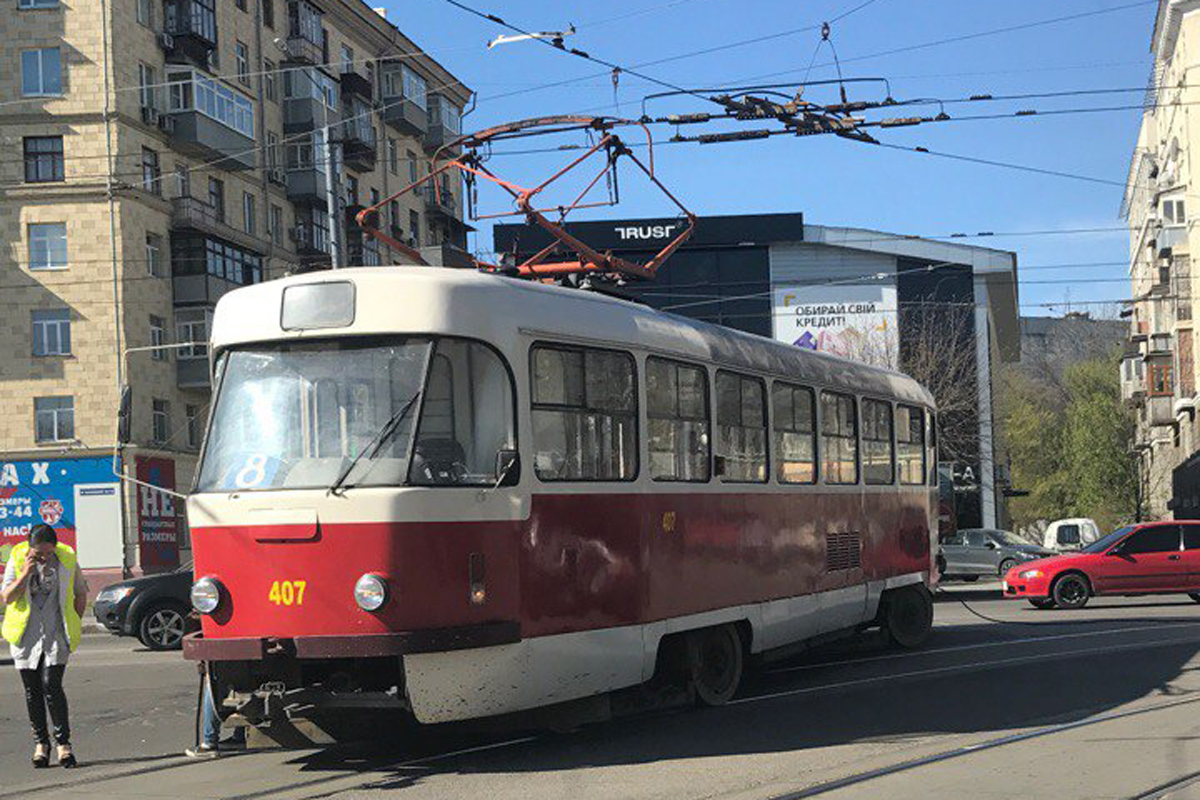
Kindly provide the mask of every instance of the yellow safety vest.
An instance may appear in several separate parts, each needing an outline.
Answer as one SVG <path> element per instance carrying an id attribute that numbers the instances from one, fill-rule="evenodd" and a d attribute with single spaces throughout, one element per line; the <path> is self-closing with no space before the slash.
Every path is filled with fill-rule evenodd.
<path id="1" fill-rule="evenodd" d="M 62 567 L 62 574 L 59 578 L 66 584 L 65 598 L 60 589 L 59 597 L 64 622 L 68 636 L 70 649 L 73 653 L 79 645 L 82 629 L 82 621 L 75 609 L 75 570 L 77 563 L 77 557 L 73 549 L 67 545 L 60 543 L 56 545 L 57 557 Z M 11 644 L 19 646 L 30 616 L 30 608 L 27 591 L 19 599 L 4 608 L 3 626 L 0 632 L 5 640 Z M 23 564 L 30 545 L 25 541 L 13 547 L 10 557 L 18 566 Z"/>

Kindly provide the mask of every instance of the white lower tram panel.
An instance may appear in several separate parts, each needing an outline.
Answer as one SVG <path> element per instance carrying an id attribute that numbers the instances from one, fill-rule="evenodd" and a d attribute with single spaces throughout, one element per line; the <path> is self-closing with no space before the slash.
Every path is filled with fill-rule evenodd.
<path id="1" fill-rule="evenodd" d="M 753 631 L 751 651 L 758 653 L 873 620 L 884 590 L 924 582 L 925 573 L 914 573 L 847 588 L 707 612 L 645 624 L 531 638 L 514 644 L 449 652 L 407 655 L 403 657 L 407 691 L 414 715 L 421 723 L 437 723 L 515 712 L 634 686 L 649 679 L 653 673 L 660 639 L 668 634 L 742 620 L 748 621 Z"/>

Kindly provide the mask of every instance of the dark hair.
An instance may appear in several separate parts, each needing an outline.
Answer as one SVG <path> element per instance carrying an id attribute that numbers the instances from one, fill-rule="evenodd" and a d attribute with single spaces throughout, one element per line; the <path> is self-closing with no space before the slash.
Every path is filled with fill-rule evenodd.
<path id="1" fill-rule="evenodd" d="M 56 532 L 50 525 L 44 524 L 39 524 L 33 527 L 29 535 L 29 541 L 32 546 L 44 544 L 57 544 L 58 540 Z"/>

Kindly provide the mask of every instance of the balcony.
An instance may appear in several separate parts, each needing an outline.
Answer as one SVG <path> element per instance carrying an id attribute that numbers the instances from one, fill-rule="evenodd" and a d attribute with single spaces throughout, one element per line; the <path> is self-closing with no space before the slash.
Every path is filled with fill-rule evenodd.
<path id="1" fill-rule="evenodd" d="M 336 112 L 330 110 L 321 100 L 311 97 L 285 98 L 283 105 L 283 125 L 285 134 L 301 133 L 311 131 L 335 121 L 336 117 Z"/>
<path id="2" fill-rule="evenodd" d="M 172 200 L 172 209 L 171 226 L 173 230 L 191 230 L 215 236 L 251 250 L 258 251 L 262 249 L 262 241 L 256 237 L 251 235 L 228 224 L 214 207 L 200 200 L 190 197 L 180 197 Z"/>
<path id="3" fill-rule="evenodd" d="M 1163 427 L 1175 425 L 1176 420 L 1174 409 L 1174 398 L 1170 394 L 1160 396 L 1151 396 L 1146 399 L 1144 417 L 1146 424 L 1153 427 Z"/>
<path id="4" fill-rule="evenodd" d="M 476 268 L 475 259 L 463 248 L 451 243 L 444 243 L 439 245 L 428 246 L 420 248 L 421 257 L 430 265 L 461 268 Z"/>
<path id="5" fill-rule="evenodd" d="M 254 139 L 219 122 L 197 110 L 173 110 L 170 115 L 174 120 L 173 140 L 177 148 L 187 154 L 213 163 L 216 168 L 232 171 L 250 170 L 256 166 Z"/>
<path id="6" fill-rule="evenodd" d="M 176 362 L 177 370 L 177 386 L 182 389 L 207 389 L 211 388 L 208 358 L 178 358 Z"/>
<path id="7" fill-rule="evenodd" d="M 289 236 L 298 254 L 307 261 L 313 261 L 328 260 L 330 256 L 330 244 L 327 230 L 316 225 L 312 222 L 298 219 L 295 227 L 289 230 Z"/>
<path id="8" fill-rule="evenodd" d="M 289 169 L 286 173 L 287 197 L 291 201 L 324 209 L 326 205 L 326 179 L 325 172 L 312 167 Z"/>
<path id="9" fill-rule="evenodd" d="M 195 0 L 168 0 L 164 5 L 164 32 L 160 34 L 159 41 L 169 63 L 188 63 L 205 69 L 209 68 L 210 56 L 217 46 L 217 30 L 214 10 Z"/>
<path id="10" fill-rule="evenodd" d="M 1182 225 L 1174 225 L 1161 228 L 1156 237 L 1158 256 L 1170 256 L 1176 249 L 1186 251 L 1188 247 L 1187 227 Z"/>
<path id="11" fill-rule="evenodd" d="M 240 284 L 212 274 L 201 273 L 197 274 L 174 275 L 172 279 L 173 289 L 173 303 L 177 306 L 202 306 L 213 307 L 223 295 L 241 287 Z"/>
<path id="12" fill-rule="evenodd" d="M 341 72 L 340 80 L 343 99 L 354 95 L 368 102 L 372 102 L 374 98 L 374 88 L 370 80 L 353 70 Z"/>
<path id="13" fill-rule="evenodd" d="M 400 96 L 385 97 L 379 111 L 386 122 L 401 134 L 423 139 L 428 128 L 428 118 L 426 110 L 407 98 Z"/>
<path id="14" fill-rule="evenodd" d="M 1158 356 L 1171 356 L 1173 351 L 1172 342 L 1173 337 L 1171 333 L 1167 332 L 1156 332 L 1148 335 L 1142 345 L 1142 350 L 1143 354 L 1146 358 L 1150 358 Z"/>
<path id="15" fill-rule="evenodd" d="M 345 166 L 360 172 L 367 172 L 374 169 L 377 158 L 377 146 L 374 130 L 369 119 L 351 115 L 355 117 L 344 124 L 342 138 L 342 158 Z"/>
<path id="16" fill-rule="evenodd" d="M 324 59 L 322 46 L 301 36 L 289 36 L 283 44 L 285 63 L 317 65 L 323 63 Z"/>
<path id="17" fill-rule="evenodd" d="M 454 194 L 446 187 L 437 192 L 434 186 L 430 185 L 425 188 L 425 203 L 426 209 L 429 214 L 448 218 L 458 222 L 457 205 Z"/>
<path id="18" fill-rule="evenodd" d="M 1120 385 L 1122 400 L 1130 404 L 1136 404 L 1144 395 L 1146 390 L 1144 365 L 1140 354 L 1135 352 L 1126 352 L 1122 358 L 1120 374 Z"/>
<path id="19" fill-rule="evenodd" d="M 448 99 L 436 94 L 430 94 L 428 100 L 427 129 L 424 140 L 425 149 L 432 154 L 440 151 L 440 157 L 449 157 L 458 155 L 461 149 L 457 147 L 440 150 L 443 146 L 460 138 L 461 112 Z"/>

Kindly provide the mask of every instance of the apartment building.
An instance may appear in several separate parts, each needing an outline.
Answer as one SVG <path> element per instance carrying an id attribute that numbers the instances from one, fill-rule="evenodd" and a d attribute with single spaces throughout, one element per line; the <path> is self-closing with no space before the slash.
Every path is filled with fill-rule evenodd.
<path id="1" fill-rule="evenodd" d="M 1196 423 L 1197 367 L 1195 353 L 1191 251 L 1200 252 L 1200 241 L 1189 214 L 1193 203 L 1190 153 L 1195 142 L 1200 153 L 1200 124 L 1187 111 L 1200 97 L 1193 78 L 1188 82 L 1200 42 L 1200 2 L 1195 0 L 1159 0 L 1151 45 L 1154 62 L 1139 134 L 1133 154 L 1122 211 L 1130 227 L 1130 336 L 1121 367 L 1122 396 L 1137 412 L 1136 454 L 1141 465 L 1145 513 L 1152 518 L 1170 517 L 1176 511 L 1173 486 L 1177 470 L 1200 446 L 1200 435 Z"/>
<path id="2" fill-rule="evenodd" d="M 0 107 L 6 156 L 0 159 L 0 310 L 0 389 L 6 413 L 0 419 L 0 560 L 33 523 L 48 521 L 77 544 L 84 566 L 115 572 L 168 569 L 187 557 L 188 539 L 181 504 L 154 490 L 123 488 L 112 467 L 162 488 L 187 490 L 195 467 L 210 394 L 208 353 L 203 343 L 216 301 L 231 289 L 295 271 L 404 262 L 365 234 L 353 219 L 358 212 L 425 175 L 438 148 L 455 137 L 471 91 L 376 11 L 358 0 L 5 0 L 0 22 Z M 421 251 L 428 263 L 466 263 L 461 186 L 446 182 L 440 192 L 411 193 L 388 205 L 375 224 Z M 122 386 L 132 386 L 133 443 L 114 454 L 115 418 Z"/>

